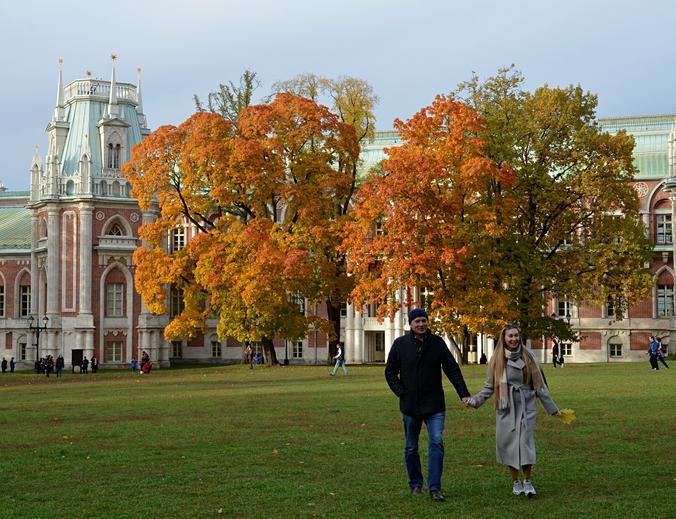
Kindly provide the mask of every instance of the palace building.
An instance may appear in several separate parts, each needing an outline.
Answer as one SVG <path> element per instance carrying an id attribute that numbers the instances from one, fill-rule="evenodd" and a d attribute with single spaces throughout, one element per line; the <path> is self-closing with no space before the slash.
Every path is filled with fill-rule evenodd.
<path id="1" fill-rule="evenodd" d="M 60 66 L 55 109 L 47 128 L 49 146 L 43 163 L 37 148 L 30 169 L 30 192 L 8 192 L 0 183 L 0 357 L 16 359 L 19 368 L 30 369 L 38 357 L 63 355 L 68 367 L 96 354 L 102 367 L 126 367 L 145 350 L 157 366 L 166 367 L 176 360 L 200 362 L 238 362 L 242 356 L 241 344 L 231 339 L 219 341 L 215 334 L 216 321 L 209 322 L 209 331 L 189 341 L 165 341 L 163 331 L 173 314 L 181 310 L 180 297 L 170 292 L 167 315 L 151 315 L 134 288 L 132 254 L 139 245 L 138 228 L 155 217 L 153 211 L 142 212 L 130 194 L 131 186 L 120 174 L 120 167 L 129 160 L 131 148 L 150 132 L 142 104 L 140 73 L 136 84 L 116 82 L 114 57 L 110 80 L 93 79 L 90 75 L 64 85 Z M 581 342 L 561 345 L 568 362 L 644 361 L 649 334 L 661 335 L 666 346 L 676 342 L 676 321 L 674 315 L 674 244 L 672 232 L 676 186 L 676 136 L 674 132 L 675 115 L 602 119 L 601 126 L 611 133 L 624 129 L 636 139 L 635 160 L 638 171 L 634 186 L 641 202 L 641 213 L 655 249 L 653 262 L 645 267 L 653 272 L 655 281 L 652 298 L 632 307 L 623 321 L 615 321 L 612 305 L 597 309 L 565 300 L 551 300 L 549 311 L 570 322 L 580 333 Z M 379 322 L 373 306 L 358 308 L 345 304 L 340 331 L 348 363 L 383 362 L 394 339 L 407 331 L 406 306 L 389 321 Z M 329 355 L 326 336 L 312 331 L 303 341 L 275 340 L 278 358 L 304 363 L 325 362 Z M 397 132 L 381 132 L 362 151 L 364 171 L 384 158 L 383 148 L 399 145 Z M 169 250 L 182 247 L 198 230 L 187 224 L 166 237 Z M 490 336 L 475 336 L 469 361 L 476 362 L 482 351 L 490 356 L 494 344 Z M 530 344 L 546 362 L 551 345 L 549 337 Z M 325 308 L 300 305 L 303 312 L 325 315 Z M 412 301 L 422 301 L 430 295 L 412 288 Z M 399 301 L 409 300 L 402 288 Z"/>

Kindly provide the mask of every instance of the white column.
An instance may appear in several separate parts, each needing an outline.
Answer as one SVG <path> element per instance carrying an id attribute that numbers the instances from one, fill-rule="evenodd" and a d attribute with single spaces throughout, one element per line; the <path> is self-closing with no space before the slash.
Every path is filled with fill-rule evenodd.
<path id="1" fill-rule="evenodd" d="M 92 314 L 91 296 L 92 292 L 92 257 L 93 249 L 92 245 L 93 241 L 92 218 L 92 208 L 88 207 L 80 206 L 79 210 L 80 226 L 81 231 L 80 240 L 80 245 L 79 298 L 79 313 L 84 314 Z"/>
<path id="2" fill-rule="evenodd" d="M 494 351 L 495 345 L 495 343 L 494 338 L 488 336 L 487 341 L 487 352 L 486 354 L 489 361 Z"/>
<path id="3" fill-rule="evenodd" d="M 38 271 L 38 264 L 36 250 L 38 245 L 39 231 L 39 219 L 36 213 L 34 211 L 31 216 L 32 228 L 31 266 L 31 302 L 30 313 L 37 316 L 38 310 L 38 296 L 39 292 Z"/>
<path id="4" fill-rule="evenodd" d="M 353 335 L 354 341 L 354 351 L 361 352 L 360 356 L 361 356 L 363 360 L 364 344 L 364 340 L 363 321 L 361 312 L 355 310 L 354 315 L 354 319 L 353 323 L 354 327 Z"/>

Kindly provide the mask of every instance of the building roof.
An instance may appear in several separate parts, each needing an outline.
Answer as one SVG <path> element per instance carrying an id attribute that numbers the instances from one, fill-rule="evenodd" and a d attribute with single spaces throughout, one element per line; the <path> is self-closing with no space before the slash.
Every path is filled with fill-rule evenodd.
<path id="1" fill-rule="evenodd" d="M 21 206 L 13 205 L 15 206 L 0 206 L 0 252 L 29 252 L 31 248 L 31 211 Z"/>

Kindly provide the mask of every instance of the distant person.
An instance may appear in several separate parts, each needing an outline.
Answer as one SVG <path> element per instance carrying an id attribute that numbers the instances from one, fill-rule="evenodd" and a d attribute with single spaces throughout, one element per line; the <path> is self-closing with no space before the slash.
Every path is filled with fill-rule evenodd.
<path id="1" fill-rule="evenodd" d="M 555 339 L 553 342 L 552 353 L 552 359 L 553 367 L 556 368 L 559 363 L 560 357 L 560 352 L 558 343 Z"/>
<path id="2" fill-rule="evenodd" d="M 6 373 L 8 365 L 7 359 L 3 357 L 3 358 L 0 364 L 1 366 L 2 373 Z"/>
<path id="3" fill-rule="evenodd" d="M 496 456 L 497 462 L 508 466 L 512 478 L 514 495 L 519 495 L 524 493 L 529 497 L 534 496 L 536 492 L 531 481 L 532 466 L 536 463 L 536 453 L 534 436 L 536 419 L 536 399 L 539 399 L 546 411 L 551 415 L 559 415 L 560 411 L 550 396 L 543 374 L 532 352 L 523 346 L 517 325 L 508 325 L 503 328 L 496 348 L 488 365 L 486 383 L 479 393 L 467 400 L 466 405 L 475 408 L 480 407 L 491 395 L 495 395 L 494 406 L 496 410 Z M 524 479 L 522 483 L 518 476 L 522 469 Z"/>
<path id="4" fill-rule="evenodd" d="M 331 372 L 331 376 L 335 376 L 339 368 L 342 367 L 344 376 L 350 375 L 346 365 L 343 348 L 343 344 L 339 342 L 337 346 L 338 348 L 336 355 L 332 358 L 336 361 L 333 371 Z"/>
<path id="5" fill-rule="evenodd" d="M 11 357 L 10 364 L 10 372 L 13 373 L 14 373 L 16 363 L 15 362 L 14 357 Z"/>
<path id="6" fill-rule="evenodd" d="M 85 356 L 82 361 L 81 374 L 88 374 L 89 362 L 88 358 Z"/>
<path id="7" fill-rule="evenodd" d="M 99 364 L 98 358 L 94 355 L 91 360 L 91 369 L 93 374 L 97 373 Z"/>
<path id="8" fill-rule="evenodd" d="M 52 355 L 48 355 L 46 359 L 46 370 L 45 368 L 46 377 L 50 377 L 50 373 L 54 372 L 55 364 L 54 359 Z"/>
<path id="9" fill-rule="evenodd" d="M 136 358 L 134 356 L 131 361 L 130 366 L 132 373 L 134 373 L 135 374 L 138 370 L 138 362 Z"/>
<path id="10" fill-rule="evenodd" d="M 254 358 L 253 351 L 250 344 L 247 344 L 247 345 L 245 349 L 245 357 L 247 364 L 249 364 L 250 369 L 253 369 Z"/>
<path id="11" fill-rule="evenodd" d="M 143 365 L 142 373 L 147 374 L 149 374 L 151 371 L 153 365 L 151 361 L 149 360 L 147 360 Z"/>
<path id="12" fill-rule="evenodd" d="M 470 396 L 460 368 L 442 338 L 429 332 L 427 312 L 420 308 L 414 308 L 408 315 L 411 332 L 394 340 L 386 362 L 385 377 L 389 387 L 399 399 L 399 406 L 402 414 L 405 436 L 404 458 L 408 477 L 408 486 L 414 496 L 424 495 L 423 488 L 424 483 L 418 447 L 420 431 L 424 422 L 428 432 L 428 487 L 431 499 L 436 502 L 446 501 L 441 492 L 441 478 L 443 470 L 444 452 L 443 435 L 444 431 L 446 406 L 442 380 L 442 371 L 453 385 L 459 397 L 466 403 Z"/>
<path id="13" fill-rule="evenodd" d="M 649 360 L 651 367 L 653 371 L 659 370 L 659 367 L 657 359 L 657 351 L 659 348 L 659 344 L 653 335 L 650 336 L 650 341 L 648 349 Z"/>
<path id="14" fill-rule="evenodd" d="M 657 362 L 661 362 L 668 370 L 670 366 L 666 363 L 664 351 L 663 351 L 661 342 L 661 338 L 656 338 L 658 345 L 656 353 L 656 361 L 657 359 L 656 365 L 658 365 Z"/>
<path id="15" fill-rule="evenodd" d="M 55 364 L 55 369 L 56 377 L 61 379 L 65 364 L 64 357 L 60 354 L 57 358 Z"/>

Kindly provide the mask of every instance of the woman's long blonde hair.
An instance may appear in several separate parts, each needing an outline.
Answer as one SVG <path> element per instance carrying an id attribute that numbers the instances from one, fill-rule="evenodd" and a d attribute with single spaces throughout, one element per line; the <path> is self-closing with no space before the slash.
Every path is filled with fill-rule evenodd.
<path id="1" fill-rule="evenodd" d="M 500 387 L 506 363 L 505 350 L 505 335 L 508 330 L 515 329 L 520 332 L 517 324 L 509 324 L 504 326 L 501 332 L 495 349 L 488 364 L 488 371 L 491 375 L 491 379 L 494 387 L 494 405 L 497 410 L 501 398 Z M 519 337 L 521 344 L 521 358 L 524 360 L 525 366 L 523 371 L 524 375 L 524 383 L 533 386 L 533 374 L 536 373 L 537 385 L 536 390 L 540 388 L 542 384 L 542 378 L 539 374 L 539 369 L 533 356 L 526 350 L 519 332 Z"/>

